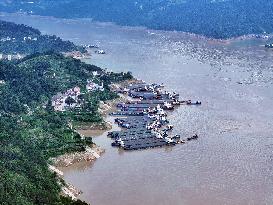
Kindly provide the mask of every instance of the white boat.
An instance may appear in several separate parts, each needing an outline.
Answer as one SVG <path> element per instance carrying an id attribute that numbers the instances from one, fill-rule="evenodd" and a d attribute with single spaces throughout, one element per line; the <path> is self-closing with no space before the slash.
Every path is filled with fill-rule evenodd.
<path id="1" fill-rule="evenodd" d="M 163 108 L 164 109 L 170 110 L 174 109 L 174 107 L 171 103 L 165 102 L 164 101 Z"/>
<path id="2" fill-rule="evenodd" d="M 120 146 L 123 147 L 125 147 L 124 141 L 122 139 L 120 142 Z"/>
<path id="3" fill-rule="evenodd" d="M 162 137 L 161 133 L 157 132 L 156 134 L 156 138 L 161 139 L 163 139 L 163 135 Z"/>
<path id="4" fill-rule="evenodd" d="M 176 142 L 174 140 L 168 137 L 165 137 L 165 141 L 169 144 L 174 144 Z"/>

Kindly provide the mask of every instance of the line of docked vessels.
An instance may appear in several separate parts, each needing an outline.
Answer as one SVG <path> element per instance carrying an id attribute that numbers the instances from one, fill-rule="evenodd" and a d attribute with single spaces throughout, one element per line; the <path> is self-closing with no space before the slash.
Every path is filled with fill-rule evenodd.
<path id="1" fill-rule="evenodd" d="M 170 134 L 174 126 L 169 124 L 167 117 L 167 111 L 174 110 L 176 106 L 183 105 L 201 105 L 201 101 L 192 102 L 191 100 L 183 101 L 179 101 L 179 94 L 163 91 L 164 86 L 156 84 L 147 84 L 143 82 L 137 82 L 124 87 L 119 87 L 116 92 L 128 95 L 131 100 L 124 102 L 117 103 L 117 111 L 109 114 L 116 117 L 115 121 L 123 130 L 110 132 L 107 135 L 113 139 L 112 146 L 116 146 L 124 149 L 125 150 L 131 150 L 144 149 L 148 148 L 175 145 L 199 138 L 196 134 L 184 140 L 181 139 L 180 135 L 176 135 Z"/>

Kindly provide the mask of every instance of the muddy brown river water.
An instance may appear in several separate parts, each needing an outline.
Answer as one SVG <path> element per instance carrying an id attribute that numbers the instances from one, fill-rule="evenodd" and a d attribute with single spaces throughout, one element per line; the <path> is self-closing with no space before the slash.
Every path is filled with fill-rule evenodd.
<path id="1" fill-rule="evenodd" d="M 106 133 L 100 136 L 94 137 L 95 142 L 106 149 L 105 154 L 93 164 L 81 164 L 64 169 L 65 179 L 83 191 L 79 198 L 96 205 L 200 205 L 273 205 L 273 77 L 272 60 L 273 52 L 263 49 L 263 40 L 253 43 L 245 43 L 234 41 L 220 42 L 178 32 L 153 31 L 143 28 L 122 27 L 109 23 L 96 23 L 87 19 L 77 20 L 69 20 L 14 14 L 3 14 L 0 18 L 6 20 L 27 24 L 40 29 L 43 33 L 54 34 L 79 44 L 97 44 L 106 51 L 106 55 L 93 54 L 87 62 L 115 71 L 131 71 L 133 75 L 148 82 L 164 83 L 167 90 L 178 92 L 182 99 L 202 100 L 202 106 L 194 107 L 182 106 L 169 114 L 170 121 L 175 127 L 173 132 L 185 137 L 197 132 L 200 137 L 197 141 L 173 147 L 126 152 L 111 147 L 111 140 L 106 137 Z M 114 121 L 109 116 L 108 121 Z"/>

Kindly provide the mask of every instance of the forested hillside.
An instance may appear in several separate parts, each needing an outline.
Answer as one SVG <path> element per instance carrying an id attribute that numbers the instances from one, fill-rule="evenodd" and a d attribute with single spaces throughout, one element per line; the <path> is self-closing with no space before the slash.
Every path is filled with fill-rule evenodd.
<path id="1" fill-rule="evenodd" d="M 60 197 L 61 186 L 57 183 L 56 175 L 52 173 L 48 170 L 48 159 L 65 153 L 80 151 L 84 151 L 86 146 L 93 142 L 89 139 L 82 139 L 68 124 L 73 124 L 79 122 L 101 122 L 102 119 L 98 112 L 98 107 L 99 101 L 116 98 L 116 94 L 110 91 L 108 85 L 113 82 L 124 80 L 132 77 L 130 73 L 112 73 L 106 72 L 95 66 L 85 64 L 72 58 L 66 58 L 60 54 L 51 53 L 37 54 L 31 55 L 19 61 L 0 61 L 0 142 L 1 146 L 0 153 L 0 177 L 1 181 L 0 186 L 0 200 L 2 205 L 27 205 L 42 204 L 46 205 L 77 204 L 84 204 L 84 202 L 74 201 L 68 198 Z M 78 85 L 82 90 L 81 99 L 84 99 L 80 108 L 76 110 L 70 109 L 64 112 L 55 112 L 51 103 L 51 98 L 59 92 L 63 92 Z M 95 72 L 99 74 L 95 79 L 104 83 L 104 91 L 96 91 L 89 93 L 85 90 L 86 80 L 94 78 L 93 73 Z"/>
<path id="2" fill-rule="evenodd" d="M 115 22 L 121 25 L 140 26 L 146 26 L 153 29 L 172 30 L 176 30 L 194 33 L 216 38 L 226 38 L 235 37 L 247 34 L 259 34 L 265 32 L 273 33 L 273 2 L 265 0 L 261 1 L 257 0 L 250 1 L 246 0 L 137 0 L 139 1 L 131 0 L 91 0 L 62 0 L 58 1 L 46 0 L 37 0 L 30 4 L 28 1 L 14 1 L 11 0 L 0 3 L 0 11 L 10 11 L 8 12 L 21 11 L 37 14 L 68 18 L 84 18 L 88 17 L 100 21 L 110 21 Z"/>
<path id="3" fill-rule="evenodd" d="M 24 54 L 30 54 L 38 52 L 41 53 L 49 51 L 62 52 L 74 51 L 75 50 L 83 52 L 86 51 L 82 47 L 74 45 L 71 41 L 64 41 L 58 37 L 54 36 L 46 35 L 42 35 L 39 30 L 32 28 L 28 26 L 15 24 L 10 22 L 0 21 L 0 53 L 9 54 L 13 54 L 17 53 Z"/>
<path id="4" fill-rule="evenodd" d="M 98 112 L 99 102 L 118 97 L 109 88 L 110 83 L 124 80 L 132 77 L 130 73 L 117 73 L 107 72 L 96 66 L 83 63 L 79 60 L 65 57 L 57 52 L 74 50 L 82 48 L 54 36 L 47 36 L 41 35 L 40 31 L 26 26 L 0 21 L 0 52 L 15 53 L 33 53 L 20 60 L 7 61 L 2 59 L 0 63 L 0 142 L 1 146 L 0 153 L 0 202 L 4 205 L 31 205 L 38 204 L 51 205 L 72 204 L 86 204 L 80 201 L 73 201 L 69 198 L 60 196 L 61 186 L 62 181 L 49 171 L 48 167 L 49 159 L 67 153 L 78 151 L 84 151 L 88 145 L 92 144 L 92 138 L 84 139 L 75 131 L 74 125 L 84 122 L 93 123 L 99 123 L 103 120 Z M 57 112 L 52 105 L 53 96 L 59 93 L 64 93 L 74 88 L 82 91 L 78 93 L 77 110 L 70 106 L 72 97 L 66 96 L 66 109 L 61 112 Z M 104 85 L 103 90 L 86 91 L 87 80 L 93 80 Z"/>

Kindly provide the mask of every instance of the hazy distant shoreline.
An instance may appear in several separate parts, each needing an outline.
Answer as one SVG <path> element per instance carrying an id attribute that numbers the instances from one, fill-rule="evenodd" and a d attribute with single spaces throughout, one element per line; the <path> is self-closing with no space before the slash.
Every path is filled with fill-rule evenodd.
<path id="1" fill-rule="evenodd" d="M 61 18 L 53 16 L 34 15 L 26 13 L 27 12 L 16 12 L 12 13 L 6 12 L 0 12 L 0 18 L 2 17 L 15 15 L 16 16 L 25 16 L 36 17 L 40 18 L 56 20 L 61 19 L 65 21 L 72 21 L 70 22 L 77 21 L 85 21 L 100 25 L 122 27 L 129 30 L 133 30 L 137 29 L 144 30 L 148 30 L 152 32 L 176 33 L 176 32 L 192 38 L 196 38 L 202 40 L 218 43 L 228 44 L 233 41 L 244 40 L 249 40 L 258 38 L 262 38 L 264 37 L 265 39 L 273 37 L 273 33 L 269 34 L 263 34 L 265 33 L 257 34 L 248 34 L 234 37 L 226 38 L 215 38 L 199 34 L 187 32 L 182 31 L 170 30 L 152 29 L 145 26 L 130 26 L 120 25 L 115 22 L 108 21 L 110 22 L 98 21 L 94 20 L 91 18 Z"/>
<path id="2" fill-rule="evenodd" d="M 262 1 L 264 2 L 243 0 L 238 1 L 216 0 L 198 0 L 194 1 L 190 0 L 147 0 L 129 1 L 121 0 L 117 1 L 107 0 L 102 1 L 98 0 L 87 1 L 85 0 L 72 0 L 66 1 L 62 0 L 54 1 L 27 1 L 3 0 L 0 4 L 0 10 L 10 12 L 20 11 L 29 14 L 35 14 L 49 16 L 54 16 L 58 18 L 73 18 L 77 17 L 84 18 L 88 17 L 103 22 L 112 21 L 121 26 L 145 26 L 152 29 L 175 31 L 183 31 L 200 34 L 217 39 L 235 37 L 253 33 L 258 34 L 273 32 L 271 24 L 272 20 L 272 1 Z"/>

